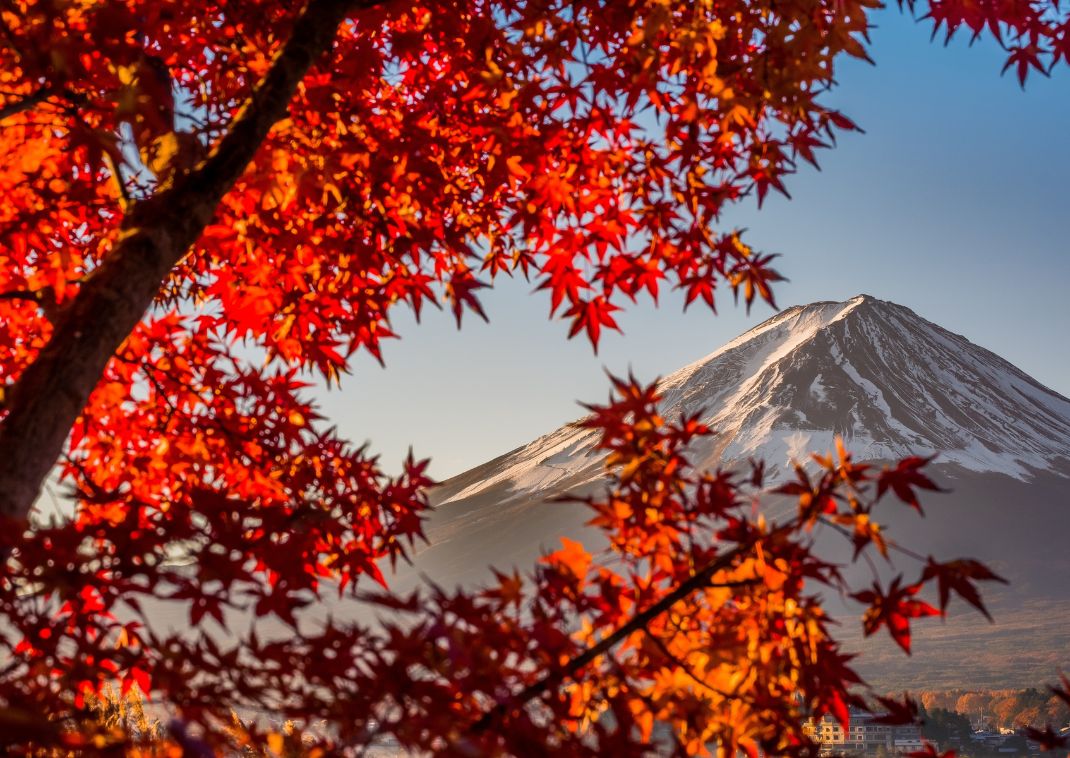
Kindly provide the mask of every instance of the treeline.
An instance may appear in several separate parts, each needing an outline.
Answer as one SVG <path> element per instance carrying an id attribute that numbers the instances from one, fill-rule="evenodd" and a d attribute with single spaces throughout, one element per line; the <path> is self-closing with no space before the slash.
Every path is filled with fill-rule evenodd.
<path id="1" fill-rule="evenodd" d="M 1002 728 L 1016 728 L 1024 726 L 1042 727 L 1049 724 L 1056 727 L 1067 725 L 1070 721 L 1070 711 L 1064 701 L 1054 695 L 1047 689 L 1030 688 L 1015 690 L 989 690 L 985 691 L 967 690 L 925 691 L 915 695 L 931 719 L 960 721 L 948 718 L 939 713 L 956 714 L 965 718 L 973 728 L 997 729 Z"/>

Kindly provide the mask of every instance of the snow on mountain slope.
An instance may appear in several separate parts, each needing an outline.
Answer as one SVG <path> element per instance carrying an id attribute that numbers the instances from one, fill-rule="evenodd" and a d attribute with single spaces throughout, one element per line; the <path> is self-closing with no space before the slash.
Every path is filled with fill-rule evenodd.
<path id="1" fill-rule="evenodd" d="M 994 354 L 896 304 L 861 295 L 845 302 L 822 302 L 787 309 L 700 360 L 663 378 L 665 415 L 703 410 L 703 419 L 719 433 L 706 447 L 693 451 L 697 462 L 710 465 L 758 456 L 779 467 L 808 453 L 831 449 L 835 435 L 842 435 L 857 458 L 880 460 L 912 454 L 939 454 L 939 460 L 971 471 L 998 473 L 1026 481 L 1039 472 L 1070 473 L 1070 400 L 1050 390 Z M 507 499 L 575 487 L 599 478 L 602 458 L 594 449 L 596 433 L 565 426 L 489 463 L 445 482 L 438 492 L 440 504 L 492 493 Z"/>
<path id="2" fill-rule="evenodd" d="M 983 561 L 1012 584 L 985 588 L 985 600 L 997 619 L 994 625 L 979 624 L 976 615 L 959 612 L 940 625 L 919 625 L 909 661 L 881 636 L 862 640 L 857 622 L 858 606 L 830 597 L 829 612 L 846 617 L 842 635 L 852 649 L 865 651 L 861 660 L 865 676 L 883 688 L 1031 687 L 1070 665 L 1070 509 L 1070 400 L 1047 389 L 1002 359 L 900 306 L 861 295 L 842 303 L 825 302 L 787 309 L 704 358 L 665 377 L 662 384 L 666 414 L 697 411 L 721 433 L 691 455 L 700 466 L 756 456 L 785 471 L 787 460 L 830 448 L 839 433 L 859 458 L 880 459 L 935 452 L 946 466 L 933 473 L 950 492 L 926 493 L 924 520 L 910 508 L 885 508 L 880 517 L 893 539 L 905 534 L 912 549 L 946 558 L 967 555 Z M 600 535 L 586 524 L 591 511 L 578 504 L 546 502 L 555 495 L 595 488 L 604 473 L 595 433 L 567 426 L 443 483 L 433 492 L 437 506 L 427 527 L 430 543 L 416 555 L 416 565 L 395 579 L 395 586 L 413 587 L 423 575 L 440 584 L 473 586 L 491 579 L 489 567 L 529 571 L 541 552 L 559 547 L 561 537 L 579 539 L 598 550 Z M 834 533 L 816 535 L 832 557 L 849 548 Z"/>

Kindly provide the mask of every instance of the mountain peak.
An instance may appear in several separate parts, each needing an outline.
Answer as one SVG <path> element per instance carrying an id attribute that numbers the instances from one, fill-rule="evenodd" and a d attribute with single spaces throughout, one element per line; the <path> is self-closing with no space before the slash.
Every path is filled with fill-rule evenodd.
<path id="1" fill-rule="evenodd" d="M 791 461 L 805 461 L 808 453 L 831 450 L 836 436 L 841 436 L 859 460 L 889 460 L 911 455 L 936 455 L 938 461 L 976 472 L 993 472 L 1026 481 L 1042 470 L 1070 477 L 1070 400 L 1049 389 L 994 354 L 892 302 L 861 294 L 843 302 L 825 301 L 787 308 L 701 359 L 666 376 L 661 383 L 665 416 L 696 413 L 719 434 L 691 453 L 698 464 L 711 466 L 758 456 L 783 472 Z M 473 472 L 460 476 L 444 489 L 447 498 L 462 498 L 498 483 L 521 493 L 586 482 L 601 475 L 601 459 L 593 433 L 567 425 Z"/>
<path id="2" fill-rule="evenodd" d="M 990 352 L 918 316 L 908 308 L 864 294 L 843 302 L 821 302 L 787 309 L 703 359 L 667 377 L 662 387 L 668 403 L 690 413 L 702 406 L 710 413 L 706 420 L 732 441 L 716 453 L 727 460 L 760 454 L 774 464 L 797 458 L 805 449 L 830 450 L 836 435 L 843 436 L 861 458 L 890 459 L 912 454 L 937 455 L 941 460 L 979 471 L 994 471 L 1025 479 L 1032 471 L 1058 468 L 1070 463 L 1070 402 Z"/>
<path id="3" fill-rule="evenodd" d="M 917 640 L 913 669 L 879 654 L 870 664 L 888 683 L 961 676 L 963 671 L 992 687 L 1037 675 L 1013 656 L 1021 649 L 1038 650 L 1037 661 L 1065 660 L 1069 607 L 1064 581 L 1070 566 L 1066 545 L 1066 506 L 1070 498 L 1070 400 L 1047 389 L 1004 360 L 895 303 L 862 294 L 841 302 L 817 302 L 785 309 L 709 355 L 667 376 L 661 384 L 664 416 L 695 412 L 718 433 L 691 446 L 688 456 L 702 469 L 754 457 L 766 461 L 771 483 L 791 472 L 787 465 L 793 459 L 805 465 L 810 452 L 830 451 L 838 433 L 858 460 L 933 454 L 949 468 L 934 473 L 938 481 L 954 480 L 953 493 L 926 497 L 926 520 L 920 526 L 908 508 L 887 507 L 878 515 L 891 534 L 910 534 L 912 546 L 922 554 L 973 555 L 1013 582 L 998 617 L 1029 620 L 1018 633 L 978 630 L 971 617 L 950 616 L 939 632 Z M 437 507 L 426 530 L 433 546 L 418 554 L 417 566 L 441 584 L 486 582 L 491 576 L 484 566 L 525 565 L 566 537 L 598 547 L 606 539 L 590 526 L 590 510 L 577 504 L 545 504 L 557 494 L 597 492 L 605 471 L 596 431 L 568 425 L 442 484 L 433 492 Z M 771 517 L 794 504 L 772 500 L 762 506 Z M 991 608 L 999 609 L 1000 597 L 985 597 Z M 861 641 L 847 638 L 855 650 Z"/>

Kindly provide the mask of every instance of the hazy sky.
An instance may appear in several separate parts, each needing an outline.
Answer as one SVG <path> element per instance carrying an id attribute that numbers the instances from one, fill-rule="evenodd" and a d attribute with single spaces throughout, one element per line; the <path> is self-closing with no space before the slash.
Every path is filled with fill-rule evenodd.
<path id="1" fill-rule="evenodd" d="M 829 99 L 867 131 L 843 137 L 837 147 L 822 154 L 822 171 L 804 170 L 787 184 L 793 200 L 773 196 L 759 212 L 750 201 L 724 222 L 749 228 L 748 241 L 765 252 L 782 252 L 778 268 L 789 279 L 775 290 L 780 307 L 820 300 L 843 300 L 863 292 L 899 303 L 1003 356 L 1048 386 L 1070 397 L 1070 68 L 1063 66 L 1050 80 L 1034 76 L 1023 93 L 1011 73 L 999 77 L 1004 53 L 987 40 L 969 48 L 962 39 L 947 48 L 929 41 L 928 29 L 893 9 L 877 14 L 872 53 L 877 66 L 847 61 L 840 69 L 840 86 Z M 443 479 L 506 452 L 581 414 L 576 401 L 602 401 L 609 393 L 604 369 L 654 379 L 706 354 L 774 313 L 767 305 L 757 305 L 749 317 L 725 295 L 717 316 L 698 306 L 683 315 L 681 299 L 669 294 L 657 307 L 643 300 L 619 318 L 625 333 L 607 335 L 596 357 L 585 340 L 566 341 L 567 324 L 548 320 L 548 298 L 529 283 L 502 281 L 483 299 L 491 324 L 470 317 L 458 332 L 449 314 L 430 312 L 418 326 L 407 316 L 394 323 L 402 338 L 385 345 L 386 369 L 362 355 L 340 389 L 319 395 L 325 415 L 355 442 L 369 441 L 392 471 L 411 443 L 417 456 L 433 458 L 432 474 Z"/>

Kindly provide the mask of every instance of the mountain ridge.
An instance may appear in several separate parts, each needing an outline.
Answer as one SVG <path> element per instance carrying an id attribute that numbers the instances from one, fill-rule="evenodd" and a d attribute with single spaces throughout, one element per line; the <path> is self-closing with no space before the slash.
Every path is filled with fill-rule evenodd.
<path id="1" fill-rule="evenodd" d="M 921 317 L 908 308 L 864 294 L 842 302 L 824 301 L 787 308 L 707 355 L 665 376 L 660 383 L 666 416 L 703 410 L 702 419 L 720 434 L 693 452 L 697 464 L 710 466 L 760 455 L 776 468 L 832 447 L 835 436 L 842 436 L 859 459 L 888 460 L 914 454 L 933 456 L 971 471 L 1002 473 L 1025 482 L 1040 471 L 1070 474 L 1070 401 L 992 352 Z M 568 424 L 443 483 L 441 503 L 461 500 L 500 485 L 507 485 L 511 496 L 521 497 L 567 485 L 583 484 L 601 476 L 601 456 L 595 453 L 596 434 Z"/>
<path id="2" fill-rule="evenodd" d="M 842 620 L 840 635 L 850 650 L 862 651 L 861 671 L 872 683 L 883 688 L 1036 687 L 1070 664 L 1070 594 L 1065 581 L 1070 569 L 1070 401 L 996 355 L 898 305 L 863 295 L 843 302 L 827 301 L 785 309 L 709 354 L 664 377 L 665 414 L 707 408 L 703 418 L 721 433 L 690 455 L 700 468 L 754 455 L 779 465 L 784 474 L 789 454 L 826 451 L 840 432 L 858 459 L 939 453 L 929 471 L 945 491 L 924 493 L 925 518 L 889 499 L 879 515 L 886 534 L 924 555 L 976 557 L 1011 582 L 986 589 L 985 599 L 997 622 L 984 625 L 974 614 L 955 612 L 943 623 L 918 625 L 910 659 L 882 636 L 862 639 L 856 608 L 842 598 L 828 597 L 829 611 Z M 580 504 L 547 501 L 562 493 L 591 494 L 603 481 L 604 467 L 595 432 L 566 425 L 440 484 L 432 494 L 437 506 L 426 529 L 431 544 L 419 552 L 409 582 L 419 573 L 442 585 L 475 586 L 492 578 L 489 568 L 529 570 L 542 552 L 559 548 L 561 536 L 580 541 L 597 552 L 605 541 L 588 523 L 592 513 Z M 829 551 L 849 550 L 835 533 L 814 534 Z M 771 497 L 762 507 L 767 512 L 793 505 Z M 923 437 L 928 449 L 907 443 Z"/>

